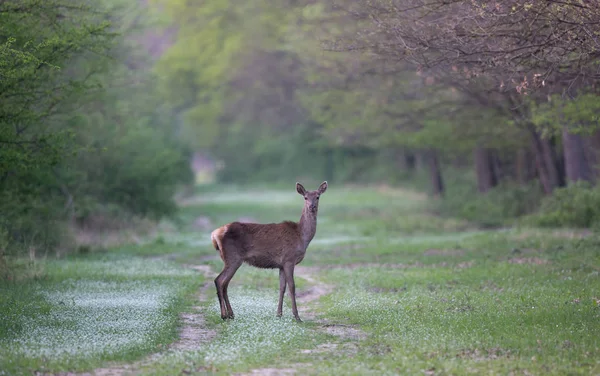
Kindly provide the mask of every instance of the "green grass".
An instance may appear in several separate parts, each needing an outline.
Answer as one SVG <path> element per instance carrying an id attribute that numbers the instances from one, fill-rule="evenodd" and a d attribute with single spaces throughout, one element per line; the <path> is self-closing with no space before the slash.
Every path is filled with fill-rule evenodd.
<path id="1" fill-rule="evenodd" d="M 331 293 L 310 304 L 299 305 L 312 311 L 303 324 L 294 322 L 286 296 L 283 318 L 276 318 L 278 272 L 242 266 L 231 282 L 229 294 L 237 319 L 223 323 L 212 283 L 206 292 L 206 301 L 201 304 L 206 329 L 217 331 L 216 337 L 192 349 L 167 351 L 137 370 L 143 375 L 202 374 L 229 374 L 265 368 L 294 369 L 298 374 L 317 375 L 344 374 L 352 375 L 419 374 L 435 375 L 498 374 L 599 374 L 600 366 L 600 236 L 592 234 L 584 238 L 576 231 L 527 228 L 480 230 L 463 221 L 432 216 L 430 201 L 419 193 L 382 187 L 330 187 L 321 200 L 317 233 L 301 265 L 310 268 L 313 277 L 333 288 Z M 198 303 L 193 293 L 203 278 L 180 264 L 206 264 L 219 273 L 223 264 L 210 243 L 209 232 L 218 226 L 242 218 L 265 223 L 299 218 L 303 201 L 292 185 L 288 190 L 235 187 L 201 187 L 196 197 L 183 201 L 179 224 L 143 245 L 122 247 L 105 254 L 46 262 L 41 278 L 5 285 L 0 311 L 16 319 L 0 323 L 0 368 L 29 374 L 34 370 L 78 370 L 96 367 L 111 359 L 126 363 L 142 357 L 175 338 L 178 313 Z M 80 335 L 81 349 L 66 360 L 58 352 L 43 354 L 40 349 L 26 354 L 23 349 L 34 348 L 32 335 L 37 329 L 55 334 L 58 349 L 72 350 L 60 340 L 77 328 L 106 329 L 106 338 L 97 333 L 97 347 L 90 346 L 94 339 Z M 116 301 L 132 302 L 135 296 L 165 310 L 125 304 L 130 321 L 119 322 L 110 310 Z M 296 276 L 298 293 L 310 290 L 312 282 Z M 159 328 L 144 338 L 140 320 Z M 95 314 L 108 319 L 93 323 L 86 318 L 93 305 Z M 129 346 L 120 344 L 119 339 L 143 338 Z M 109 332 L 107 322 L 122 323 L 118 331 Z M 194 227 L 199 217 L 204 228 Z"/>
<path id="2" fill-rule="evenodd" d="M 44 272 L 36 278 L 22 280 L 15 282 L 2 282 L 0 298 L 0 374 L 31 374 L 35 371 L 54 370 L 82 370 L 100 366 L 106 361 L 131 361 L 156 350 L 177 338 L 179 322 L 179 312 L 189 306 L 190 297 L 203 279 L 196 272 L 185 270 L 175 264 L 112 254 L 54 260 L 43 263 Z"/>
<path id="3" fill-rule="evenodd" d="M 230 300 L 236 315 L 236 320 L 225 322 L 221 320 L 216 299 L 207 305 L 207 321 L 209 326 L 218 331 L 218 336 L 211 342 L 191 351 L 169 353 L 156 362 L 151 364 L 144 369 L 143 374 L 172 375 L 174 370 L 201 371 L 210 370 L 224 374 L 246 370 L 266 364 L 283 364 L 287 361 L 285 354 L 293 353 L 296 349 L 314 346 L 320 335 L 312 329 L 313 325 L 306 323 L 299 324 L 293 319 L 288 304 L 284 309 L 284 317 L 276 318 L 277 295 L 272 289 L 238 286 L 230 289 Z"/>
<path id="4" fill-rule="evenodd" d="M 597 272 L 563 270 L 559 267 L 546 264 L 542 265 L 514 264 L 501 261 L 475 263 L 467 267 L 413 267 L 401 270 L 382 266 L 353 269 L 335 269 L 325 273 L 325 278 L 344 286 L 325 299 L 323 316 L 335 321 L 356 324 L 369 333 L 368 346 L 384 347 L 388 352 L 365 364 L 376 362 L 378 371 L 394 372 L 398 359 L 409 355 L 413 362 L 401 362 L 402 373 L 414 374 L 427 369 L 435 369 L 436 373 L 468 373 L 509 372 L 524 367 L 535 374 L 564 374 L 568 372 L 588 374 L 599 371 L 600 347 L 600 308 L 597 302 L 600 291 Z M 347 370 L 363 366 L 370 355 L 366 351 L 363 357 L 353 358 L 344 364 Z M 338 373 L 344 371 L 334 362 L 322 367 L 323 372 Z"/>

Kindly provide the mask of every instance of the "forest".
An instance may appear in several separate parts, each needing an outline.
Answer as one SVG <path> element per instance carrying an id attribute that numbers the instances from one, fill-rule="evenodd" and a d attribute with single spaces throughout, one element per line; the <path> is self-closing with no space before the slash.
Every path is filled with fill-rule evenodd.
<path id="1" fill-rule="evenodd" d="M 174 354 L 133 367 L 142 374 L 227 374 L 267 368 L 278 348 L 290 350 L 322 346 L 336 348 L 332 362 L 313 367 L 315 352 L 298 353 L 291 360 L 275 357 L 278 370 L 296 360 L 300 374 L 472 374 L 597 373 L 598 332 L 586 326 L 597 320 L 600 301 L 597 268 L 600 219 L 600 2 L 588 0 L 277 0 L 238 2 L 227 0 L 0 0 L 0 315 L 12 319 L 0 321 L 0 374 L 94 370 L 110 361 L 131 363 L 176 343 L 188 358 Z M 242 272 L 236 294 L 249 293 L 235 303 L 261 319 L 225 326 L 205 298 L 222 263 L 210 246 L 209 232 L 230 220 L 278 221 L 295 218 L 302 206 L 293 187 L 297 181 L 314 190 L 325 179 L 331 187 L 321 201 L 323 220 L 298 289 L 305 289 L 309 326 L 269 321 L 270 310 L 249 304 L 248 299 L 271 305 L 278 279 L 270 275 L 263 281 L 259 271 Z M 111 303 L 101 307 L 108 320 L 103 330 L 78 299 L 94 293 L 148 300 L 148 311 L 121 311 Z M 79 323 L 101 337 L 63 348 L 70 334 L 49 334 L 34 346 L 27 327 L 71 328 L 56 311 L 81 316 Z M 192 354 L 177 331 L 187 326 L 184 315 L 192 309 L 203 329 Z M 329 337 L 328 319 L 358 332 Z M 410 332 L 391 331 L 389 339 L 379 313 Z M 515 320 L 523 327 L 523 339 L 506 334 Z M 125 316 L 137 317 L 122 326 L 118 339 L 112 326 Z M 467 332 L 466 313 L 474 319 L 473 340 Z M 360 343 L 370 350 L 348 350 L 345 342 Z M 543 307 L 545 314 L 523 313 L 528 306 Z M 390 309 L 400 302 L 409 307 L 401 314 Z M 529 364 L 532 359 L 546 359 L 548 367 Z M 334 360 L 356 356 L 347 366 Z M 260 338 L 272 331 L 272 343 Z M 555 309 L 551 300 L 568 303 Z M 380 301 L 381 312 L 370 307 Z"/>
<path id="2" fill-rule="evenodd" d="M 2 29 L 0 175 L 2 253 L 73 248 L 73 235 L 87 228 L 102 232 L 130 223 L 130 218 L 159 218 L 173 214 L 176 190 L 194 181 L 189 167 L 192 154 L 201 153 L 216 172 L 213 181 L 228 183 L 292 182 L 301 179 L 416 186 L 441 199 L 436 210 L 487 226 L 502 226 L 518 218 L 541 225 L 587 227 L 597 224 L 600 195 L 596 189 L 600 143 L 596 81 L 598 77 L 598 5 L 592 2 L 569 1 L 485 2 L 470 4 L 460 1 L 336 2 L 328 6 L 320 2 L 270 1 L 238 6 L 222 0 L 196 4 L 186 1 L 104 2 L 27 0 L 1 2 Z"/>

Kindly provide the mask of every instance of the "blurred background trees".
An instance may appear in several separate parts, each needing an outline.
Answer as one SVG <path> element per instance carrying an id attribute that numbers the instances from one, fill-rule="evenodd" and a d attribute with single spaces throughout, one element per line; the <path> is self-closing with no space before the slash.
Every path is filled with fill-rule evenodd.
<path id="1" fill-rule="evenodd" d="M 474 1 L 420 0 L 369 1 L 339 0 L 332 2 L 269 0 L 258 2 L 159 0 L 137 1 L 9 0 L 0 1 L 0 235 L 4 250 L 47 249 L 60 243 L 66 227 L 118 227 L 134 216 L 156 218 L 174 213 L 176 188 L 192 180 L 189 167 L 192 159 L 215 170 L 217 183 L 287 183 L 294 180 L 400 184 L 430 191 L 433 210 L 494 227 L 521 217 L 546 225 L 591 225 L 599 219 L 586 211 L 600 196 L 596 189 L 600 144 L 598 91 L 600 35 L 600 4 L 584 0 Z M 570 217 L 590 218 L 576 224 Z"/>
<path id="2" fill-rule="evenodd" d="M 34 254 L 67 247 L 74 231 L 93 225 L 99 229 L 124 227 L 133 216 L 148 216 L 156 218 L 173 213 L 175 208 L 173 197 L 177 186 L 190 180 L 188 149 L 177 139 L 172 127 L 172 111 L 158 95 L 152 71 L 152 59 L 145 43 L 145 29 L 150 18 L 140 5 L 117 1 L 93 2 L 66 0 L 0 1 L 0 214 L 0 253 L 11 254 L 27 251 Z"/>
<path id="3" fill-rule="evenodd" d="M 168 97 L 179 107 L 181 127 L 195 150 L 202 150 L 223 163 L 217 179 L 230 182 L 285 181 L 306 177 L 338 181 L 402 183 L 428 187 L 432 196 L 445 197 L 435 209 L 494 226 L 538 210 L 544 196 L 552 195 L 555 190 L 582 181 L 593 186 L 598 176 L 598 107 L 597 92 L 600 6 L 592 1 L 471 1 L 419 0 L 369 1 L 339 0 L 332 3 L 308 1 L 269 1 L 243 6 L 222 0 L 205 1 L 200 5 L 182 1 L 156 1 L 170 16 L 170 24 L 178 29 L 172 48 L 162 58 L 158 68 Z"/>

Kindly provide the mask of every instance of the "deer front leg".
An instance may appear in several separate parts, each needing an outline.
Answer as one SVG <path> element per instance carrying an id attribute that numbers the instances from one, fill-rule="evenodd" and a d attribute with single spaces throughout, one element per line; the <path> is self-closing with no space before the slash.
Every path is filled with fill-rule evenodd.
<path id="1" fill-rule="evenodd" d="M 279 299 L 277 313 L 277 317 L 281 317 L 282 315 L 283 300 L 286 288 L 286 280 L 285 273 L 283 268 L 279 269 L 280 284 L 279 295 Z"/>
<path id="2" fill-rule="evenodd" d="M 285 275 L 289 289 L 289 293 L 291 298 L 292 304 L 292 312 L 295 318 L 298 322 L 302 322 L 298 314 L 296 302 L 295 290 L 294 273 L 294 264 L 285 264 L 284 269 Z"/>

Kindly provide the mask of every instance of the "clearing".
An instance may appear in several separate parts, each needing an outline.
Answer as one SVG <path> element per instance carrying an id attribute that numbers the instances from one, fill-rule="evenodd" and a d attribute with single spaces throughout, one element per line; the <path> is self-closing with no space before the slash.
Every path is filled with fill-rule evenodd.
<path id="1" fill-rule="evenodd" d="M 482 232 L 459 220 L 438 218 L 430 213 L 428 198 L 418 193 L 384 187 L 330 187 L 320 203 L 317 233 L 296 273 L 298 301 L 303 324 L 293 321 L 287 295 L 283 318 L 277 318 L 278 271 L 260 270 L 244 265 L 232 280 L 229 293 L 236 320 L 222 322 L 212 280 L 223 264 L 209 242 L 211 229 L 234 220 L 277 222 L 285 219 L 298 220 L 303 203 L 292 185 L 287 191 L 228 187 L 201 188 L 195 196 L 182 201 L 181 227 L 163 225 L 161 234 L 145 244 L 126 246 L 101 252 L 36 263 L 27 279 L 0 283 L 0 375 L 174 375 L 179 374 L 296 375 L 427 375 L 500 374 L 527 375 L 600 374 L 600 237 L 596 234 L 526 228 Z"/>

